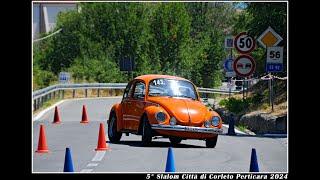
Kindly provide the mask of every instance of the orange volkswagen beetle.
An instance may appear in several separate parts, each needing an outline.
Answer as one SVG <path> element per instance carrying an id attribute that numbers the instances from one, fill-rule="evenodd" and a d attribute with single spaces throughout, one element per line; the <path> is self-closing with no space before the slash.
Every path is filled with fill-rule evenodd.
<path id="1" fill-rule="evenodd" d="M 221 118 L 217 112 L 208 109 L 201 101 L 195 85 L 190 81 L 180 77 L 164 75 L 144 75 L 135 78 L 129 82 L 125 89 L 121 103 L 114 104 L 111 110 L 108 122 L 108 137 L 111 142 L 119 142 L 123 133 L 127 134 L 132 133 L 142 136 L 142 145 L 145 146 L 151 143 L 153 136 L 158 136 L 169 137 L 171 144 L 178 144 L 184 139 L 198 139 L 206 141 L 206 146 L 212 148 L 216 146 L 218 135 L 222 133 L 222 123 Z"/>

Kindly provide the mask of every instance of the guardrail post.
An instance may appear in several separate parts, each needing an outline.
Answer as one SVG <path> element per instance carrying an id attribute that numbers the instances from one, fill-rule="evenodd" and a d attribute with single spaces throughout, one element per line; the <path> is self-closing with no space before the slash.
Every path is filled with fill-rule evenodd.
<path id="1" fill-rule="evenodd" d="M 35 110 L 39 109 L 38 108 L 38 99 L 35 99 Z"/>
<path id="2" fill-rule="evenodd" d="M 56 91 L 53 91 L 53 99 L 57 98 L 55 97 Z"/>
<path id="3" fill-rule="evenodd" d="M 40 100 L 39 104 L 39 108 L 42 106 L 43 102 L 43 96 L 38 100 Z"/>
<path id="4" fill-rule="evenodd" d="M 36 100 L 33 100 L 33 107 L 32 111 L 34 111 L 36 108 Z"/>
<path id="5" fill-rule="evenodd" d="M 73 93 L 72 97 L 75 98 L 75 89 L 73 89 L 73 92 L 72 95 Z"/>
<path id="6" fill-rule="evenodd" d="M 113 94 L 112 89 L 109 89 L 109 95 L 112 96 Z"/>
<path id="7" fill-rule="evenodd" d="M 62 99 L 64 99 L 64 90 L 62 90 Z"/>
<path id="8" fill-rule="evenodd" d="M 100 97 L 100 89 L 98 87 L 97 92 L 97 96 Z"/>
<path id="9" fill-rule="evenodd" d="M 87 99 L 87 89 L 85 89 L 85 96 Z"/>

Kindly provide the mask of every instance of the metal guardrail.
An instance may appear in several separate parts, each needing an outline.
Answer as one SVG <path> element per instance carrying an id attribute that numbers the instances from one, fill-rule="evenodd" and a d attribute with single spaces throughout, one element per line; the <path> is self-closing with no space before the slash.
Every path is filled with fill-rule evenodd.
<path id="1" fill-rule="evenodd" d="M 84 84 L 58 84 L 47 87 L 33 92 L 33 110 L 36 110 L 40 108 L 43 104 L 45 102 L 53 98 L 54 99 L 57 97 L 64 98 L 64 90 L 73 90 L 72 96 L 74 99 L 75 95 L 75 90 L 81 89 L 85 91 L 85 97 L 87 97 L 87 90 L 90 89 L 97 89 L 97 96 L 100 97 L 100 90 L 103 89 L 109 89 L 109 93 L 112 97 L 112 90 L 122 90 L 126 88 L 127 83 L 86 83 Z M 215 93 L 222 94 L 231 94 L 240 92 L 242 91 L 232 91 L 217 89 L 203 88 L 199 87 L 198 90 L 200 93 L 209 94 Z M 58 92 L 58 95 L 56 95 L 56 92 Z"/>

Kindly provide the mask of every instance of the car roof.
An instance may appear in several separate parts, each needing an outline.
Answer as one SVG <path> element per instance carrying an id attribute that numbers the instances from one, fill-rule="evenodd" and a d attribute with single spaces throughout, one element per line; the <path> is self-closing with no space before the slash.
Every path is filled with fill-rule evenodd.
<path id="1" fill-rule="evenodd" d="M 142 75 L 135 78 L 133 79 L 138 79 L 146 81 L 150 82 L 148 81 L 159 78 L 173 79 L 180 80 L 190 81 L 186 79 L 181 77 L 168 75 L 153 74 L 149 74 L 147 75 Z"/>

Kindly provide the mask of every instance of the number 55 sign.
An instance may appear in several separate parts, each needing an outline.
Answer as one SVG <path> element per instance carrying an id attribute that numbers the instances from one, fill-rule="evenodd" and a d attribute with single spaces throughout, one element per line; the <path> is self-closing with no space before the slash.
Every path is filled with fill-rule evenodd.
<path id="1" fill-rule="evenodd" d="M 281 72 L 283 69 L 283 47 L 278 47 L 274 46 L 276 47 L 268 47 L 267 50 L 267 55 L 266 68 L 267 72 Z"/>

